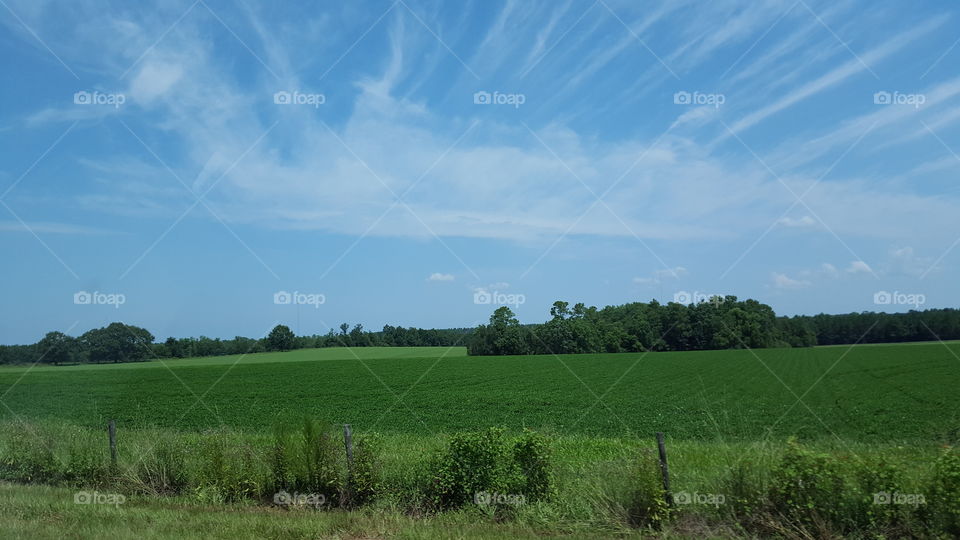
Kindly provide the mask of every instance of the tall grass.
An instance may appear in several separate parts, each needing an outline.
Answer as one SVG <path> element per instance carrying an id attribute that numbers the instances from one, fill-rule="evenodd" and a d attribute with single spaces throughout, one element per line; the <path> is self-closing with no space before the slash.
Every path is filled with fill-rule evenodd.
<path id="1" fill-rule="evenodd" d="M 445 436 L 355 434 L 353 470 L 349 475 L 340 431 L 309 419 L 299 424 L 278 425 L 272 433 L 248 433 L 224 429 L 199 433 L 118 429 L 118 466 L 111 466 L 106 432 L 57 423 L 0 423 L 0 480 L 114 490 L 126 494 L 187 497 L 205 503 L 275 504 L 277 492 L 323 494 L 324 508 L 356 508 L 418 516 L 444 510 L 479 520 L 507 520 L 527 527 L 584 533 L 681 528 L 690 534 L 726 534 L 804 536 L 927 536 L 960 534 L 960 458 L 954 449 L 835 443 L 802 446 L 795 443 L 769 442 L 756 444 L 668 440 L 674 507 L 667 508 L 653 442 L 628 438 L 554 437 L 497 431 Z M 474 503 L 476 492 L 496 492 L 506 495 L 523 495 L 522 505 L 509 498 L 499 507 Z M 914 505 L 900 499 L 921 494 L 924 502 Z"/>

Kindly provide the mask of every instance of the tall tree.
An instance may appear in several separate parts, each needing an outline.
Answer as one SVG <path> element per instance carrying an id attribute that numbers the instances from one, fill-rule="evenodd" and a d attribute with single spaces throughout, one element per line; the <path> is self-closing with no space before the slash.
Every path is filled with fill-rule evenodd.
<path id="1" fill-rule="evenodd" d="M 81 346 L 87 352 L 90 362 L 117 362 L 140 361 L 152 355 L 151 345 L 155 337 L 145 329 L 116 322 L 102 328 L 90 330 L 80 337 Z"/>
<path id="2" fill-rule="evenodd" d="M 295 337 L 294 333 L 286 325 L 277 325 L 270 332 L 266 339 L 266 344 L 267 350 L 274 351 L 287 351 L 293 348 Z"/>
<path id="3" fill-rule="evenodd" d="M 76 352 L 76 348 L 75 339 L 59 331 L 54 331 L 46 334 L 37 344 L 37 348 L 40 355 L 38 361 L 44 363 L 57 365 L 70 362 L 74 360 Z"/>

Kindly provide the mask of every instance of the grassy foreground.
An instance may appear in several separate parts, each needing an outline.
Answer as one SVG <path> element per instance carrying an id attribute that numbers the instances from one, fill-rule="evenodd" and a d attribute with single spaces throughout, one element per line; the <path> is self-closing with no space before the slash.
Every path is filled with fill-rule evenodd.
<path id="1" fill-rule="evenodd" d="M 316 509 L 278 503 L 276 439 L 270 435 L 221 430 L 202 433 L 180 433 L 167 430 L 133 430 L 126 432 L 116 467 L 110 466 L 104 432 L 53 423 L 0 424 L 0 480 L 61 486 L 61 490 L 11 485 L 4 488 L 0 528 L 29 538 L 77 526 L 81 537 L 138 534 L 147 526 L 152 537 L 217 535 L 317 537 L 374 538 L 518 537 L 560 535 L 589 538 L 637 535 L 750 537 L 777 535 L 790 538 L 825 537 L 842 533 L 856 537 L 908 535 L 937 538 L 960 521 L 960 459 L 940 466 L 945 449 L 937 445 L 886 445 L 825 440 L 798 448 L 782 441 L 726 442 L 667 440 L 675 508 L 666 511 L 652 439 L 565 436 L 550 438 L 547 463 L 550 491 L 546 498 L 495 507 L 478 504 L 470 494 L 465 505 L 437 507 L 433 488 L 442 468 L 435 459 L 449 448 L 449 436 L 354 433 L 357 439 L 375 440 L 374 464 L 365 480 L 374 494 L 360 506 L 347 511 L 342 504 L 346 462 L 335 431 L 331 432 L 333 453 L 321 458 L 295 450 L 288 466 L 301 470 L 318 463 L 336 477 L 328 499 Z M 881 492 L 920 497 L 919 502 L 876 504 Z M 96 492 L 113 499 L 96 504 L 74 504 L 73 497 Z M 467 463 L 460 471 L 467 476 L 483 476 L 483 468 Z M 315 493 L 314 488 L 288 489 L 295 494 Z M 304 452 L 317 442 L 301 446 Z"/>
<path id="2" fill-rule="evenodd" d="M 183 498 L 130 497 L 120 506 L 74 504 L 75 490 L 45 486 L 27 486 L 0 482 L 0 537 L 50 539 L 75 538 L 113 538 L 117 539 L 216 538 L 335 538 L 340 539 L 383 538 L 432 539 L 537 538 L 560 536 L 575 538 L 596 538 L 602 535 L 541 530 L 518 524 L 481 521 L 462 514 L 442 514 L 425 518 L 416 518 L 396 512 L 317 512 L 309 510 L 292 511 L 248 505 L 229 506 L 202 504 Z M 616 537 L 641 537 L 637 531 L 624 531 Z"/>

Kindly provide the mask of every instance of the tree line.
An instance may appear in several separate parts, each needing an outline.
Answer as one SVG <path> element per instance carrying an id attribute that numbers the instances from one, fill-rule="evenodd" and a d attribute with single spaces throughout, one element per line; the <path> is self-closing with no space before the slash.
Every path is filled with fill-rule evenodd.
<path id="1" fill-rule="evenodd" d="M 695 304 L 640 302 L 598 309 L 578 303 L 571 308 L 568 302 L 556 301 L 551 308 L 549 320 L 541 324 L 522 325 L 508 307 L 499 307 L 491 316 L 488 324 L 482 324 L 473 333 L 468 343 L 468 353 L 472 355 L 503 355 L 702 350 L 741 348 L 798 347 L 819 345 L 960 339 L 960 311 L 953 309 L 936 309 L 893 314 L 869 312 L 833 315 L 778 317 L 770 306 L 751 299 L 742 301 L 733 296 L 717 297 Z"/>
<path id="2" fill-rule="evenodd" d="M 428 329 L 396 327 L 386 324 L 381 331 L 365 331 L 362 324 L 341 323 L 337 330 L 331 329 L 327 334 L 296 336 L 286 325 L 277 325 L 265 338 L 257 339 L 238 336 L 232 339 L 224 340 L 202 336 L 198 338 L 169 338 L 164 342 L 153 345 L 155 356 L 162 358 L 181 358 L 228 355 L 316 348 L 339 347 L 396 346 L 442 346 L 463 345 L 464 337 L 472 329 Z"/>
<path id="3" fill-rule="evenodd" d="M 361 324 L 344 323 L 324 334 L 297 336 L 286 325 L 277 325 L 266 337 L 258 339 L 239 336 L 232 339 L 171 337 L 158 344 L 147 329 L 118 322 L 73 337 L 58 331 L 48 332 L 39 342 L 28 345 L 0 346 L 0 364 L 64 364 L 147 361 L 157 358 L 181 358 L 243 354 L 311 348 L 384 346 L 467 346 L 469 355 L 507 355 L 699 350 L 744 348 L 793 347 L 861 343 L 880 343 L 960 339 L 960 309 L 934 309 L 893 314 L 869 312 L 832 315 L 777 316 L 771 307 L 751 299 L 743 301 L 732 295 L 693 304 L 642 302 L 599 308 L 559 301 L 550 308 L 550 319 L 543 323 L 522 325 L 508 306 L 496 309 L 487 323 L 474 328 L 424 329 L 385 325 L 381 331 L 366 331 Z"/>
<path id="4" fill-rule="evenodd" d="M 960 309 L 929 309 L 895 314 L 866 312 L 835 315 L 794 316 L 790 318 L 793 324 L 805 326 L 815 332 L 818 345 L 833 345 L 859 342 L 872 343 L 886 343 L 960 339 Z"/>
<path id="5" fill-rule="evenodd" d="M 115 322 L 105 327 L 90 330 L 78 337 L 73 337 L 58 331 L 48 332 L 39 342 L 29 345 L 0 346 L 0 364 L 26 364 L 41 363 L 54 365 L 80 363 L 131 362 L 148 360 L 152 358 L 152 347 L 155 338 L 150 332 L 142 328 Z"/>
<path id="6" fill-rule="evenodd" d="M 223 339 L 206 337 L 170 338 L 155 344 L 155 337 L 144 328 L 117 322 L 104 327 L 91 330 L 77 337 L 70 336 L 58 331 L 48 332 L 37 344 L 0 346 L 0 364 L 51 364 L 106 363 L 148 361 L 159 358 L 180 358 L 231 355 L 310 348 L 385 346 L 444 346 L 463 345 L 466 337 L 472 330 L 467 328 L 453 329 L 427 329 L 398 327 L 387 325 L 380 331 L 366 331 L 361 324 L 351 325 L 344 323 L 339 326 L 339 332 L 331 330 L 325 335 L 296 336 L 286 325 L 276 325 L 266 337 L 259 339 L 238 336 L 232 339 Z"/>

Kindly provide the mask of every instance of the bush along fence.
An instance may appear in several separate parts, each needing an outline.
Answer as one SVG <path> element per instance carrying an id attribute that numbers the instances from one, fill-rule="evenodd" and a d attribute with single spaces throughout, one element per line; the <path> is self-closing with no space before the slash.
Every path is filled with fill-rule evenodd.
<path id="1" fill-rule="evenodd" d="M 420 515 L 452 511 L 476 512 L 493 518 L 587 522 L 596 527 L 634 527 L 654 530 L 682 526 L 686 522 L 706 523 L 732 534 L 796 537 L 860 536 L 873 537 L 960 537 L 960 453 L 948 446 L 909 474 L 902 464 L 874 455 L 866 458 L 815 451 L 791 439 L 768 464 L 742 460 L 725 467 L 711 493 L 672 490 L 672 473 L 682 480 L 691 471 L 673 470 L 668 463 L 667 441 L 663 433 L 636 447 L 631 457 L 589 481 L 582 459 L 556 460 L 556 441 L 532 430 L 513 435 L 500 428 L 455 434 L 441 439 L 407 441 L 406 448 L 386 448 L 380 435 L 354 432 L 349 424 L 339 428 L 308 419 L 299 425 L 277 424 L 272 434 L 249 435 L 222 430 L 200 434 L 121 430 L 110 420 L 106 432 L 62 425 L 26 424 L 0 425 L 0 479 L 14 482 L 65 485 L 80 488 L 74 502 L 122 504 L 128 496 L 188 496 L 207 503 L 255 503 L 297 510 L 346 510 L 369 506 Z"/>

